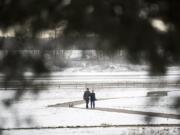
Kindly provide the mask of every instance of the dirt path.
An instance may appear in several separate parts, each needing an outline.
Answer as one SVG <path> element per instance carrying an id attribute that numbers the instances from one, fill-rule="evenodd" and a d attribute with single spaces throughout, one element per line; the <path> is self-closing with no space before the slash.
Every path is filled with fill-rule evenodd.
<path id="1" fill-rule="evenodd" d="M 107 108 L 95 108 L 94 110 L 109 112 L 121 113 L 134 114 L 147 116 L 154 117 L 170 118 L 173 119 L 180 119 L 180 115 L 176 114 L 168 114 L 164 113 L 152 112 L 139 111 L 131 110 L 123 109 Z M 79 100 L 75 101 L 67 102 L 63 103 L 59 103 L 54 105 L 50 105 L 47 107 L 71 107 L 79 109 L 84 109 L 86 108 L 74 107 L 77 105 L 79 105 L 85 103 L 84 100 Z M 98 101 L 104 100 L 117 99 L 119 98 L 100 98 L 102 99 L 98 99 Z M 73 105 L 73 106 L 69 106 L 72 105 Z"/>
<path id="2" fill-rule="evenodd" d="M 121 109 L 107 108 L 95 108 L 94 110 L 102 111 L 109 112 L 123 113 L 132 114 L 143 115 L 153 117 L 158 117 L 167 118 L 176 119 L 180 119 L 180 115 L 176 114 L 168 114 L 164 113 L 152 112 L 139 111 L 131 110 Z M 85 108 L 81 108 L 79 109 L 83 109 Z M 78 108 L 77 106 L 76 108 Z"/>

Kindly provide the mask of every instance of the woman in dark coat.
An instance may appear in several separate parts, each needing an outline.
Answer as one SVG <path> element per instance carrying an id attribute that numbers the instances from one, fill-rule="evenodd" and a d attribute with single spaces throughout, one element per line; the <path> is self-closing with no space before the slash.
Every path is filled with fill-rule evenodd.
<path id="1" fill-rule="evenodd" d="M 92 92 L 90 95 L 91 107 L 91 108 L 95 108 L 95 101 L 96 99 L 95 94 L 93 89 Z"/>

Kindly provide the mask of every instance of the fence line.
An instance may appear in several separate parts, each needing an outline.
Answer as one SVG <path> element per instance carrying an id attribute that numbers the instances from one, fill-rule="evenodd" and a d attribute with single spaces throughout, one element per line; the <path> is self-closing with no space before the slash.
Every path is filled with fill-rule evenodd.
<path id="1" fill-rule="evenodd" d="M 22 86 L 22 85 L 20 82 L 19 84 L 16 82 L 12 82 L 8 84 L 7 88 L 14 88 L 18 87 L 25 88 L 30 88 L 34 86 L 38 87 L 39 88 L 46 86 L 50 86 L 61 88 L 77 88 L 75 89 L 82 88 L 90 87 L 93 88 L 158 88 L 175 87 L 180 87 L 180 83 L 172 82 L 146 82 L 128 81 L 122 81 L 102 82 L 82 82 L 74 81 L 66 82 L 56 81 L 54 82 L 48 81 L 44 82 L 40 82 L 36 84 L 32 84 L 28 86 Z M 0 84 L 0 88 L 3 89 L 5 87 L 1 81 Z"/>
<path id="2" fill-rule="evenodd" d="M 152 82 L 131 82 L 125 81 L 127 82 L 87 82 L 81 83 L 77 82 L 69 83 L 63 83 L 55 84 L 60 88 L 84 88 L 88 87 L 95 88 L 158 88 L 175 87 L 180 87 L 180 84 L 178 83 L 169 83 L 159 82 L 161 83 L 154 82 L 156 83 Z"/>

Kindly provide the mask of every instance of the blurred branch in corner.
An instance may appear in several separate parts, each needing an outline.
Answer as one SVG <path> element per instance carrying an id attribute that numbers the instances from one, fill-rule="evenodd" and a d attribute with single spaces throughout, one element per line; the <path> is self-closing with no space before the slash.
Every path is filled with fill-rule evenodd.
<path id="1" fill-rule="evenodd" d="M 0 47 L 1 51 L 0 56 L 0 63 L 1 79 L 0 83 L 1 88 L 10 89 L 17 91 L 13 100 L 18 100 L 26 90 L 30 90 L 35 93 L 43 89 L 38 86 L 44 87 L 43 82 L 42 81 L 39 85 L 36 80 L 41 80 L 43 76 L 48 78 L 52 67 L 52 59 L 49 54 L 53 53 L 53 49 L 61 48 L 70 49 L 93 49 L 102 50 L 104 54 L 112 55 L 121 50 L 125 51 L 127 55 L 127 59 L 134 64 L 141 64 L 145 62 L 149 67 L 150 75 L 166 75 L 167 67 L 171 65 L 175 65 L 179 66 L 180 58 L 180 36 L 180 1 L 178 0 L 48 0 L 44 1 L 40 0 L 0 0 L 0 32 L 1 36 L 0 41 Z M 62 56 L 61 61 L 56 61 L 56 66 L 58 65 L 60 68 L 65 66 Z M 34 54 L 33 50 L 38 52 L 36 56 Z M 5 102 L 8 107 L 9 102 Z"/>
<path id="2" fill-rule="evenodd" d="M 11 45 L 7 48 L 1 50 L 1 61 L 0 65 L 1 79 L 0 84 L 1 82 L 1 89 L 10 90 L 15 90 L 16 92 L 15 96 L 13 100 L 18 100 L 24 93 L 25 92 L 29 90 L 33 92 L 34 93 L 38 93 L 39 90 L 43 90 L 42 86 L 43 87 L 44 87 L 43 82 L 39 81 L 40 82 L 36 81 L 44 76 L 48 78 L 49 76 L 49 70 L 47 65 L 45 61 L 45 57 L 42 51 L 41 50 L 42 54 L 37 54 L 35 55 L 33 50 L 23 50 L 24 47 L 19 47 L 20 44 L 24 44 L 26 42 L 20 43 L 22 42 L 17 40 L 19 39 L 12 39 L 14 40 L 12 44 L 4 45 L 6 46 Z M 6 41 L 9 39 L 3 39 Z"/>
<path id="3" fill-rule="evenodd" d="M 127 59 L 134 64 L 140 64 L 146 62 L 149 66 L 150 75 L 159 74 L 165 74 L 167 70 L 167 66 L 172 65 L 179 64 L 180 53 L 179 42 L 180 44 L 179 35 L 180 25 L 179 7 L 180 3 L 179 0 L 118 0 L 49 0 L 45 1 L 37 0 L 26 0 L 26 2 L 22 0 L 15 1 L 7 0 L 2 0 L 0 3 L 0 27 L 3 32 L 12 31 L 12 28 L 23 36 L 27 38 L 28 36 L 33 38 L 41 35 L 44 37 L 51 37 L 50 35 L 54 32 L 55 40 L 52 42 L 58 42 L 58 46 L 64 47 L 70 49 L 74 48 L 85 49 L 90 48 L 102 50 L 106 54 L 114 54 L 119 50 L 124 50 L 127 55 Z M 22 33 L 23 29 L 25 29 L 25 33 Z M 54 48 L 50 44 L 49 48 Z M 36 48 L 38 46 L 33 43 Z M 18 47 L 22 47 L 25 45 L 21 45 Z"/>

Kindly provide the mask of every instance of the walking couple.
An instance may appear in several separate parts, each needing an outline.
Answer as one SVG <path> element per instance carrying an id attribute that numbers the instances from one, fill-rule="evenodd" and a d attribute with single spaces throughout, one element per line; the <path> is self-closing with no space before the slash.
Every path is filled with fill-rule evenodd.
<path id="1" fill-rule="evenodd" d="M 95 94 L 93 89 L 91 93 L 89 90 L 89 89 L 88 87 L 84 93 L 83 98 L 85 100 L 86 104 L 86 108 L 88 109 L 89 99 L 91 103 L 91 108 L 95 108 L 95 101 L 96 99 Z"/>

